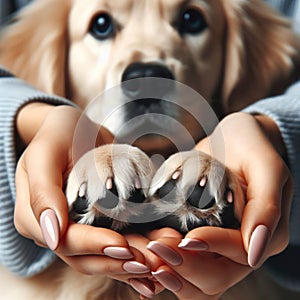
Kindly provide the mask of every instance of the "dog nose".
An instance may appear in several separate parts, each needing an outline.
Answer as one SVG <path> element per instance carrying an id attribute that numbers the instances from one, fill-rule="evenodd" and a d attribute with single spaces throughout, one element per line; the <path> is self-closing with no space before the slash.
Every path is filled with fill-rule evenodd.
<path id="1" fill-rule="evenodd" d="M 160 64 L 154 63 L 133 63 L 128 66 L 125 70 L 122 76 L 122 87 L 123 93 L 127 96 L 131 98 L 142 98 L 149 93 L 154 94 L 158 97 L 162 97 L 168 93 L 173 90 L 173 83 L 174 77 L 171 71 L 165 66 Z M 169 79 L 168 81 L 166 80 L 158 81 L 160 80 L 152 80 L 149 78 L 156 78 Z M 149 79 L 151 80 L 132 80 L 135 79 L 143 79 Z"/>

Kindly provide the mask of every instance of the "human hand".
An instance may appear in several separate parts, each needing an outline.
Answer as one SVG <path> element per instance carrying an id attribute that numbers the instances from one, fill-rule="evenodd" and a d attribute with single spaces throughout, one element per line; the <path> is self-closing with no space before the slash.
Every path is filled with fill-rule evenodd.
<path id="1" fill-rule="evenodd" d="M 285 148 L 278 128 L 274 121 L 265 116 L 254 116 L 244 113 L 234 113 L 224 118 L 218 126 L 224 138 L 225 148 L 225 165 L 235 173 L 240 179 L 242 184 L 245 188 L 246 205 L 244 209 L 241 225 L 241 230 L 244 247 L 248 255 L 248 264 L 252 267 L 258 267 L 270 256 L 277 254 L 285 249 L 288 243 L 289 237 L 289 216 L 292 197 L 292 178 L 288 168 L 282 158 L 285 154 Z M 210 153 L 210 143 L 213 144 L 214 132 L 211 137 L 205 139 L 197 145 L 197 149 Z"/>
<path id="2" fill-rule="evenodd" d="M 54 107 L 43 103 L 33 103 L 25 106 L 19 113 L 16 121 L 18 133 L 27 146 L 18 163 L 16 173 L 16 185 L 15 226 L 20 234 L 34 241 L 38 246 L 50 248 L 64 261 L 73 268 L 85 274 L 102 274 L 122 281 L 132 285 L 137 289 L 142 287 L 141 292 L 146 292 L 152 288 L 159 291 L 158 284 L 146 279 L 151 275 L 143 255 L 138 249 L 130 245 L 125 237 L 112 230 L 69 222 L 67 201 L 63 192 L 65 180 L 77 159 L 91 147 L 95 147 L 105 143 L 113 142 L 113 136 L 106 130 L 91 122 L 82 115 L 81 111 L 71 107 L 63 106 Z M 76 130 L 76 139 L 80 147 L 74 151 L 74 134 Z M 80 126 L 77 125 L 80 119 Z"/>
<path id="3" fill-rule="evenodd" d="M 244 211 L 240 230 L 235 230 L 213 227 L 200 227 L 189 232 L 183 240 L 175 236 L 163 236 L 159 231 L 151 237 L 155 242 L 149 245 L 149 249 L 153 251 L 163 259 L 161 254 L 174 257 L 174 251 L 177 255 L 177 262 L 176 266 L 164 259 L 167 265 L 160 267 L 153 275 L 164 287 L 173 289 L 175 293 L 181 300 L 198 293 L 194 299 L 211 299 L 206 297 L 210 295 L 216 298 L 233 285 L 241 280 L 255 268 L 260 266 L 267 258 L 282 251 L 288 243 L 288 223 L 290 207 L 292 196 L 292 181 L 290 172 L 280 156 L 284 154 L 284 149 L 279 132 L 274 122 L 267 117 L 261 116 L 254 117 L 243 113 L 237 113 L 227 117 L 219 124 L 225 143 L 225 165 L 239 177 L 241 183 L 245 188 L 246 205 Z M 196 148 L 211 155 L 210 140 L 214 138 L 214 132 L 211 137 L 204 139 Z M 161 245 L 169 247 L 164 253 L 159 253 Z M 214 154 L 219 152 L 213 150 Z M 172 285 L 168 286 L 171 281 Z"/>
<path id="4" fill-rule="evenodd" d="M 73 138 L 77 123 L 82 116 L 81 111 L 71 107 L 63 106 L 53 107 L 49 105 L 38 103 L 33 103 L 20 113 L 17 125 L 20 135 L 28 145 L 18 163 L 16 174 L 16 190 L 15 225 L 20 234 L 35 241 L 38 245 L 52 249 L 65 261 L 74 268 L 85 273 L 112 274 L 125 272 L 123 268 L 124 261 L 129 259 L 143 263 L 143 256 L 135 250 L 130 248 L 125 238 L 115 232 L 105 229 L 75 224 L 69 224 L 67 202 L 63 190 L 65 180 L 74 163 L 72 150 Z M 85 140 L 89 138 L 89 134 L 98 133 L 100 127 L 86 119 L 81 134 L 77 132 L 83 140 L 82 144 L 86 146 Z M 112 140 L 112 136 L 102 128 L 94 142 L 95 146 Z M 78 149 L 83 153 L 90 149 Z"/>
<path id="5" fill-rule="evenodd" d="M 247 264 L 247 256 L 243 248 L 242 238 L 239 230 L 227 229 L 216 227 L 200 227 L 188 233 L 184 240 L 178 232 L 171 233 L 169 229 L 165 228 L 151 232 L 149 238 L 153 239 L 146 247 L 165 262 L 151 273 L 157 281 L 164 287 L 170 290 L 181 300 L 215 300 L 231 286 L 239 281 L 253 270 Z"/>

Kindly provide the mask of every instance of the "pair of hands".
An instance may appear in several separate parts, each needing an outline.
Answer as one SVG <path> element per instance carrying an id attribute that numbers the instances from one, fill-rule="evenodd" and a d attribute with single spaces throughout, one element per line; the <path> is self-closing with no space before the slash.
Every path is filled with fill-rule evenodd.
<path id="1" fill-rule="evenodd" d="M 47 210 L 53 212 L 52 225 L 57 233 L 59 243 L 54 243 L 53 248 L 58 256 L 73 268 L 87 274 L 103 274 L 130 284 L 142 294 L 149 297 L 166 288 L 172 291 L 181 299 L 215 299 L 230 287 L 250 273 L 253 268 L 259 266 L 270 256 L 282 251 L 288 243 L 288 222 L 292 193 L 292 182 L 290 173 L 280 156 L 284 150 L 279 131 L 273 121 L 263 116 L 255 117 L 242 113 L 233 114 L 223 119 L 217 127 L 221 129 L 225 144 L 225 165 L 237 174 L 246 188 L 246 204 L 240 230 L 206 227 L 195 229 L 183 237 L 173 229 L 162 229 L 151 232 L 148 237 L 137 235 L 124 236 L 106 229 L 77 224 L 69 224 L 67 203 L 63 191 L 64 183 L 73 164 L 72 149 L 73 137 L 81 112 L 72 107 L 60 106 L 54 108 L 47 104 L 33 103 L 23 108 L 18 115 L 17 126 L 19 134 L 28 146 L 19 161 L 16 173 L 17 196 L 15 214 L 15 225 L 20 234 L 35 241 L 40 246 L 47 247 L 40 221 L 42 213 Z M 101 129 L 95 146 L 111 142 L 113 138 L 108 132 Z M 214 132 L 211 137 L 203 140 L 197 145 L 197 149 L 210 153 L 210 143 L 214 136 Z M 82 136 L 84 138 L 87 132 L 98 132 L 99 128 L 87 120 Z M 149 280 L 154 276 L 157 281 Z M 81 149 L 83 153 L 90 149 Z"/>

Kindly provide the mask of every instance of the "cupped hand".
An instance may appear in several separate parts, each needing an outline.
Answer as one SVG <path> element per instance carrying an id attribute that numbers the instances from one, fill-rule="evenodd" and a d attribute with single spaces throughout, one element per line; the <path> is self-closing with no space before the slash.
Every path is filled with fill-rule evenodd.
<path id="1" fill-rule="evenodd" d="M 246 202 L 241 222 L 241 230 L 244 248 L 248 256 L 248 264 L 254 268 L 258 267 L 269 257 L 279 253 L 284 250 L 288 243 L 289 237 L 289 217 L 293 191 L 291 174 L 282 157 L 285 157 L 285 148 L 278 128 L 273 120 L 266 116 L 254 116 L 244 113 L 235 113 L 226 117 L 222 120 L 213 134 L 199 143 L 196 148 L 211 154 L 211 147 L 214 143 L 214 139 L 221 134 L 224 140 L 225 160 L 225 165 L 235 173 L 240 178 L 241 182 L 245 189 L 245 196 Z"/>
<path id="2" fill-rule="evenodd" d="M 223 119 L 214 133 L 197 145 L 197 149 L 212 155 L 219 160 L 218 151 L 213 151 L 212 147 L 219 144 L 214 139 L 223 136 L 225 153 L 225 165 L 238 176 L 240 183 L 244 188 L 246 201 L 241 223 L 241 228 L 237 230 L 213 227 L 200 227 L 189 232 L 182 240 L 177 236 L 165 235 L 158 231 L 154 232 L 150 237 L 153 241 L 147 247 L 166 263 L 153 272 L 154 277 L 166 288 L 171 290 L 181 299 L 216 299 L 228 289 L 246 276 L 255 268 L 259 267 L 267 258 L 284 250 L 288 243 L 289 235 L 289 215 L 292 196 L 292 179 L 289 171 L 281 156 L 284 156 L 284 148 L 279 131 L 275 123 L 267 117 L 261 116 L 254 117 L 244 113 L 235 113 Z M 237 201 L 241 199 L 233 199 Z"/>
<path id="3" fill-rule="evenodd" d="M 166 233 L 166 229 L 157 230 L 152 232 L 149 237 L 152 241 L 148 244 L 147 248 L 165 262 L 155 270 L 151 273 L 161 285 L 167 289 L 171 290 L 179 299 L 211 300 L 216 299 L 230 287 L 250 273 L 252 269 L 247 264 L 247 256 L 243 248 L 242 238 L 239 230 L 227 229 L 216 227 L 200 227 L 190 232 L 184 239 L 177 233 L 170 232 Z"/>
<path id="4" fill-rule="evenodd" d="M 69 223 L 67 202 L 64 193 L 64 184 L 68 174 L 74 163 L 72 146 L 75 129 L 83 141 L 89 138 L 88 134 L 98 133 L 100 127 L 86 119 L 82 122 L 82 112 L 72 107 L 62 106 L 53 108 L 37 105 L 33 107 L 34 111 L 42 109 L 47 112 L 41 122 L 35 124 L 36 128 L 30 128 L 23 134 L 21 129 L 21 135 L 28 145 L 18 163 L 16 174 L 16 188 L 15 225 L 20 234 L 36 242 L 39 246 L 48 247 L 54 251 L 66 262 L 74 268 L 88 274 L 122 274 L 129 273 L 122 267 L 125 261 L 132 260 L 144 264 L 143 255 L 136 250 L 131 248 L 125 238 L 119 234 L 110 230 L 77 224 Z M 112 137 L 103 127 L 92 145 L 97 146 L 105 142 L 112 142 Z M 82 127 L 78 132 L 77 124 L 80 119 Z M 78 149 L 77 153 L 83 153 L 89 149 Z"/>

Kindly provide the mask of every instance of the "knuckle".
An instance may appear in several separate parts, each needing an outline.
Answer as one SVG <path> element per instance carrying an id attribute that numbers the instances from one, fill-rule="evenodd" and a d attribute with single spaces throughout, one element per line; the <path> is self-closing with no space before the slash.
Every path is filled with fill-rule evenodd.
<path id="1" fill-rule="evenodd" d="M 281 215 L 281 210 L 280 206 L 276 203 L 268 203 L 270 204 L 266 204 L 265 210 L 268 215 L 272 216 L 272 219 L 277 222 L 278 222 L 279 219 Z"/>
<path id="2" fill-rule="evenodd" d="M 40 207 L 40 203 L 45 201 L 45 196 L 40 185 L 38 184 L 32 184 L 30 187 L 30 204 L 33 209 Z"/>

